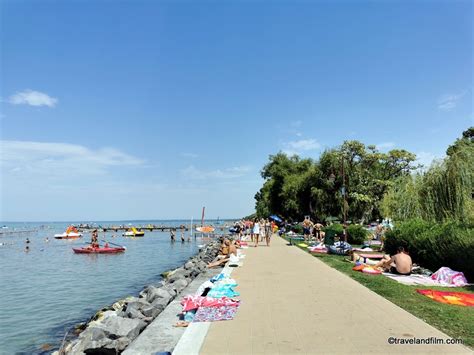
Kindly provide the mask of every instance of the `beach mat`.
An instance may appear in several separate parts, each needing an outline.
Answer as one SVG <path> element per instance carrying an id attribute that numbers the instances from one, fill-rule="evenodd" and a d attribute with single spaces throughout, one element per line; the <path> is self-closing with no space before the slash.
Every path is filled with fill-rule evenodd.
<path id="1" fill-rule="evenodd" d="M 465 306 L 474 307 L 474 294 L 459 292 L 439 291 L 431 290 L 427 290 L 417 289 L 416 291 L 421 294 L 430 298 L 438 302 L 447 304 Z"/>
<path id="2" fill-rule="evenodd" d="M 193 322 L 210 322 L 228 320 L 233 320 L 237 312 L 238 306 L 223 306 L 219 307 L 200 307 L 197 311 L 194 317 Z"/>
<path id="3" fill-rule="evenodd" d="M 450 287 L 454 288 L 459 286 L 452 284 L 442 283 L 432 279 L 428 276 L 415 274 L 407 275 L 399 275 L 385 272 L 383 275 L 402 284 L 412 286 L 427 286 L 446 287 Z"/>

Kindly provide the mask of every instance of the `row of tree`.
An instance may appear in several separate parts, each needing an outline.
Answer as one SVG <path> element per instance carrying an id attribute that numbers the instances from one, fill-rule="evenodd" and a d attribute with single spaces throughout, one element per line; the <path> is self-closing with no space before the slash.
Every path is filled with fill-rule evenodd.
<path id="1" fill-rule="evenodd" d="M 280 215 L 291 220 L 299 221 L 304 215 L 310 215 L 313 220 L 323 221 L 331 217 L 342 220 L 345 208 L 349 219 L 360 224 L 387 216 L 399 219 L 415 217 L 438 219 L 451 217 L 465 219 L 472 215 L 473 160 L 473 129 L 469 128 L 448 150 L 448 157 L 443 162 L 434 164 L 424 173 L 419 172 L 415 154 L 397 149 L 384 153 L 380 151 L 373 145 L 365 145 L 357 140 L 345 141 L 341 146 L 324 151 L 317 160 L 307 158 L 303 159 L 295 155 L 291 156 L 281 153 L 269 156 L 269 162 L 262 168 L 261 175 L 266 181 L 255 196 L 257 216 Z"/>
<path id="2" fill-rule="evenodd" d="M 452 220 L 468 224 L 474 224 L 474 127 L 463 132 L 463 136 L 448 148 L 446 158 L 440 161 L 434 162 L 426 172 L 414 174 L 397 179 L 385 195 L 381 205 L 383 213 L 391 216 L 395 219 L 400 221 L 412 218 L 417 218 L 433 222 Z"/>

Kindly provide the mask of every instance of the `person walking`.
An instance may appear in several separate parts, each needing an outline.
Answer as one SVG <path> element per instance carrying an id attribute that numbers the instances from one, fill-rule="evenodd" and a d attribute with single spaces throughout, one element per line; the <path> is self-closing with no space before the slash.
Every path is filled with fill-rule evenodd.
<path id="1" fill-rule="evenodd" d="M 260 224 L 258 220 L 259 219 L 255 219 L 255 221 L 253 227 L 253 236 L 255 240 L 255 242 L 254 246 L 257 247 L 258 245 L 260 233 Z"/>

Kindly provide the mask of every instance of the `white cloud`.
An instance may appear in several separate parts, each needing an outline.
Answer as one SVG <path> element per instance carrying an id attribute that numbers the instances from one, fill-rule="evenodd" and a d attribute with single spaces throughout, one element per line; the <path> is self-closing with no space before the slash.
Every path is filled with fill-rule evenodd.
<path id="1" fill-rule="evenodd" d="M 8 171 L 11 173 L 21 173 L 22 176 L 30 177 L 39 175 L 49 177 L 65 177 L 69 176 L 73 178 L 78 176 L 104 174 L 110 167 L 133 166 L 143 165 L 144 161 L 113 148 L 102 148 L 94 150 L 80 145 L 65 143 L 37 142 L 23 141 L 9 141 L 5 140 L 0 142 L 0 166 L 2 171 Z"/>
<path id="2" fill-rule="evenodd" d="M 395 147 L 395 143 L 393 142 L 384 142 L 376 145 L 376 148 L 379 150 L 389 149 Z"/>
<path id="3" fill-rule="evenodd" d="M 8 102 L 15 105 L 23 105 L 38 106 L 42 106 L 55 107 L 59 99 L 51 97 L 44 93 L 28 89 L 22 92 L 18 92 L 8 98 Z"/>
<path id="4" fill-rule="evenodd" d="M 466 91 L 459 94 L 450 94 L 444 95 L 438 99 L 438 109 L 444 111 L 450 111 L 454 109 L 457 105 L 459 101 L 466 93 Z"/>
<path id="5" fill-rule="evenodd" d="M 210 170 L 205 170 L 199 169 L 192 165 L 191 165 L 181 171 L 181 175 L 186 178 L 191 179 L 229 179 L 236 178 L 244 176 L 247 172 L 251 170 L 249 166 L 239 166 L 222 169 Z"/>
<path id="6" fill-rule="evenodd" d="M 301 139 L 301 140 L 286 142 L 282 145 L 284 146 L 283 152 L 289 155 L 300 154 L 304 152 L 315 150 L 320 148 L 322 146 L 314 139 Z"/>

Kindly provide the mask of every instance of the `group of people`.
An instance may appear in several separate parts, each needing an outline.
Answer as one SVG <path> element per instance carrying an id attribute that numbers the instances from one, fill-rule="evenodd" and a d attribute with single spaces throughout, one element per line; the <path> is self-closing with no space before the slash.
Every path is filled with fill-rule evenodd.
<path id="1" fill-rule="evenodd" d="M 170 240 L 171 242 L 175 242 L 176 240 L 176 229 L 170 229 Z M 185 241 L 184 233 L 184 229 L 182 227 L 181 230 L 181 242 L 184 243 Z M 192 241 L 191 240 L 190 234 L 189 236 L 188 234 L 187 241 L 188 242 Z"/>
<path id="2" fill-rule="evenodd" d="M 233 228 L 234 232 L 238 235 L 238 240 L 249 239 L 254 245 L 256 248 L 259 244 L 259 242 L 265 241 L 267 246 L 270 246 L 271 236 L 278 231 L 278 227 L 276 223 L 272 220 L 266 219 L 261 218 L 261 219 L 256 218 L 252 220 L 242 220 L 235 223 Z"/>
<path id="3" fill-rule="evenodd" d="M 319 223 L 320 222 L 313 223 L 309 216 L 306 216 L 303 221 L 302 223 L 303 229 L 303 233 L 305 241 L 309 241 L 310 240 L 314 237 L 318 242 L 322 242 L 323 241 L 325 236 L 325 232 L 321 229 L 324 227 L 323 224 Z"/>

